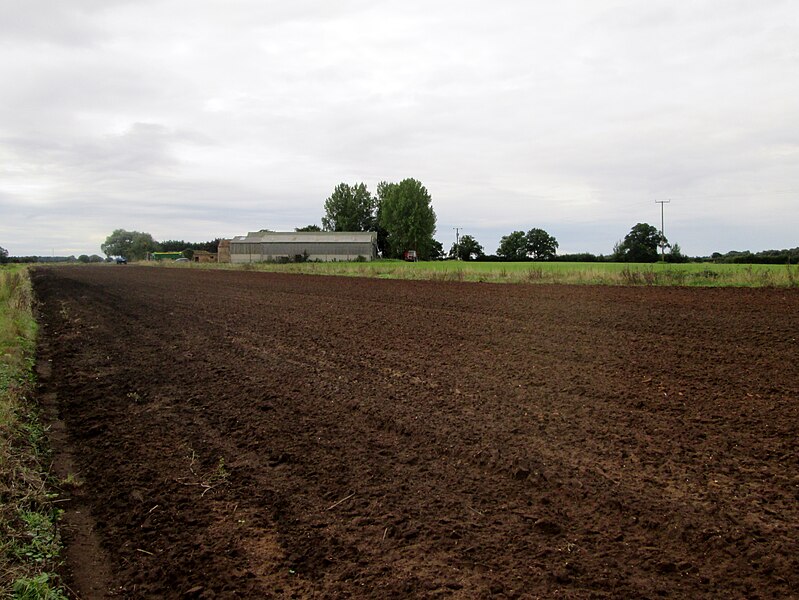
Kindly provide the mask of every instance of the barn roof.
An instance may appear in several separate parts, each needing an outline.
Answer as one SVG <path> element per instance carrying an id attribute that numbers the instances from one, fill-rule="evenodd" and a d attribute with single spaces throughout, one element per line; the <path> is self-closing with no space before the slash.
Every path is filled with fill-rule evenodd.
<path id="1" fill-rule="evenodd" d="M 250 232 L 245 236 L 237 236 L 231 239 L 236 242 L 259 243 L 285 243 L 289 242 L 312 243 L 367 243 L 376 241 L 376 232 Z"/>

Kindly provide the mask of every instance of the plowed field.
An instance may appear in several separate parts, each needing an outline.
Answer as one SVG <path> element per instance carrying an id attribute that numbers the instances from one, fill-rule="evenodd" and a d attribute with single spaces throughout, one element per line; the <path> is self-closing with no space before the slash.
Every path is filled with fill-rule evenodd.
<path id="1" fill-rule="evenodd" d="M 113 266 L 39 269 L 33 274 L 40 312 L 41 396 L 53 420 L 58 463 L 78 476 L 65 490 L 68 583 L 83 597 L 468 598 L 791 598 L 799 588 L 799 299 L 797 290 L 645 288 L 464 284 Z"/>

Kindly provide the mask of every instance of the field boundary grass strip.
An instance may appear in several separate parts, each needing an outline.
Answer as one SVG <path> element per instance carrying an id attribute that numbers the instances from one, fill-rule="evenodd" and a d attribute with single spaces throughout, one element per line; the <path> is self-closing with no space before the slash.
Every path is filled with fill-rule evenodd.
<path id="1" fill-rule="evenodd" d="M 527 262 L 447 261 L 408 262 L 390 259 L 380 259 L 375 261 L 305 262 L 201 263 L 138 262 L 136 266 L 189 269 L 213 269 L 392 279 L 492 283 L 584 285 L 710 287 L 762 287 L 799 288 L 799 265 L 700 263 L 627 263 L 597 262 L 575 263 L 555 261 Z"/>
<path id="2" fill-rule="evenodd" d="M 36 600 L 66 600 L 56 571 L 61 561 L 61 540 L 57 525 L 60 512 L 56 507 L 49 477 L 50 456 L 45 429 L 41 422 L 39 410 L 33 398 L 35 386 L 34 364 L 37 326 L 33 315 L 33 295 L 28 269 L 20 266 L 1 266 L 0 271 L 0 596 Z"/>

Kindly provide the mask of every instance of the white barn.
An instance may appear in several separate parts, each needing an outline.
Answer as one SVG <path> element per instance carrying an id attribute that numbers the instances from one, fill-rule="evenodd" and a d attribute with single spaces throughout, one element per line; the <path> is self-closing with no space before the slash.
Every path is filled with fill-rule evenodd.
<path id="1" fill-rule="evenodd" d="M 271 261 L 294 260 L 298 257 L 305 257 L 309 260 L 328 261 L 373 260 L 377 255 L 377 232 L 265 232 L 251 232 L 244 236 L 236 236 L 230 240 L 230 263 L 247 263 Z"/>

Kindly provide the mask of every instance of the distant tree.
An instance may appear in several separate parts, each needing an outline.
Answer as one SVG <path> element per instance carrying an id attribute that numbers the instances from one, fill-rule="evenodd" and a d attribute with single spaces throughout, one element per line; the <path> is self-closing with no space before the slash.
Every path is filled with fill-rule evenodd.
<path id="1" fill-rule="evenodd" d="M 398 183 L 381 182 L 378 186 L 379 206 L 378 228 L 385 230 L 385 248 L 384 255 L 400 258 L 406 250 L 416 250 L 418 258 L 428 260 L 432 254 L 436 222 L 436 217 L 429 192 L 418 180 L 407 178 Z"/>
<path id="2" fill-rule="evenodd" d="M 220 238 L 215 239 L 207 242 L 187 242 L 183 240 L 168 240 L 158 243 L 160 250 L 166 252 L 185 252 L 188 250 L 196 251 L 200 250 L 208 252 L 217 252 Z"/>
<path id="3" fill-rule="evenodd" d="M 497 255 L 505 260 L 512 261 L 522 261 L 526 259 L 527 255 L 527 237 L 524 231 L 515 231 L 510 234 L 501 238 L 499 246 L 497 250 Z"/>
<path id="4" fill-rule="evenodd" d="M 87 255 L 83 254 L 78 257 L 78 261 L 82 263 L 89 263 L 90 261 L 90 257 Z"/>
<path id="5" fill-rule="evenodd" d="M 560 262 L 598 262 L 603 260 L 603 256 L 597 256 L 593 254 L 585 252 L 586 253 L 563 254 L 559 254 L 551 259 Z"/>
<path id="6" fill-rule="evenodd" d="M 302 227 L 296 228 L 295 229 L 296 232 L 320 232 L 323 230 L 317 225 L 313 224 Z"/>
<path id="7" fill-rule="evenodd" d="M 218 251 L 218 245 L 222 238 L 215 238 L 215 239 L 205 242 L 196 243 L 191 246 L 194 250 L 200 250 L 208 252 L 215 253 Z"/>
<path id="8" fill-rule="evenodd" d="M 644 223 L 637 223 L 625 237 L 623 241 L 617 243 L 614 249 L 614 259 L 621 262 L 656 262 L 658 259 L 658 250 L 661 242 L 668 243 L 654 226 Z"/>
<path id="9" fill-rule="evenodd" d="M 555 255 L 559 244 L 555 238 L 542 229 L 538 228 L 534 228 L 526 233 L 526 249 L 527 255 L 531 257 L 535 260 L 551 260 Z"/>
<path id="10" fill-rule="evenodd" d="M 191 246 L 191 244 L 182 240 L 167 240 L 159 243 L 160 251 L 167 252 L 180 252 L 187 248 Z"/>
<path id="11" fill-rule="evenodd" d="M 666 262 L 673 263 L 683 263 L 688 262 L 689 258 L 682 253 L 679 244 L 675 243 L 671 246 L 670 252 L 667 254 L 665 254 L 665 258 Z"/>
<path id="12" fill-rule="evenodd" d="M 322 225 L 326 231 L 370 231 L 374 226 L 375 201 L 365 184 L 361 183 L 351 186 L 345 183 L 341 183 L 335 187 L 332 194 L 325 202 L 325 215 L 322 219 Z"/>
<path id="13" fill-rule="evenodd" d="M 430 256 L 430 260 L 438 260 L 443 259 L 445 255 L 444 250 L 442 243 L 437 240 L 433 239 Z"/>
<path id="14" fill-rule="evenodd" d="M 462 236 L 461 236 L 458 244 L 453 243 L 452 247 L 450 251 L 450 256 L 466 261 L 475 260 L 485 255 L 483 248 L 473 236 L 467 234 Z"/>
<path id="15" fill-rule="evenodd" d="M 121 229 L 117 229 L 112 234 L 107 237 L 105 241 L 101 246 L 101 250 L 108 256 L 121 256 L 128 260 L 140 260 L 145 258 L 149 252 L 158 251 L 160 247 L 149 233 L 134 231 L 128 231 Z"/>
<path id="16" fill-rule="evenodd" d="M 104 259 L 98 255 L 94 254 L 90 256 L 89 257 L 89 262 L 92 263 L 100 263 L 104 262 Z"/>
<path id="17" fill-rule="evenodd" d="M 724 254 L 718 252 L 714 252 L 711 257 L 715 262 L 739 264 L 795 264 L 799 263 L 799 247 L 795 248 L 778 250 L 777 249 L 765 250 L 754 253 L 750 251 L 730 251 Z"/>
<path id="18" fill-rule="evenodd" d="M 0 247 L 0 264 L 4 264 L 9 261 L 8 260 L 9 253 L 7 252 L 9 251 L 2 247 Z"/>

